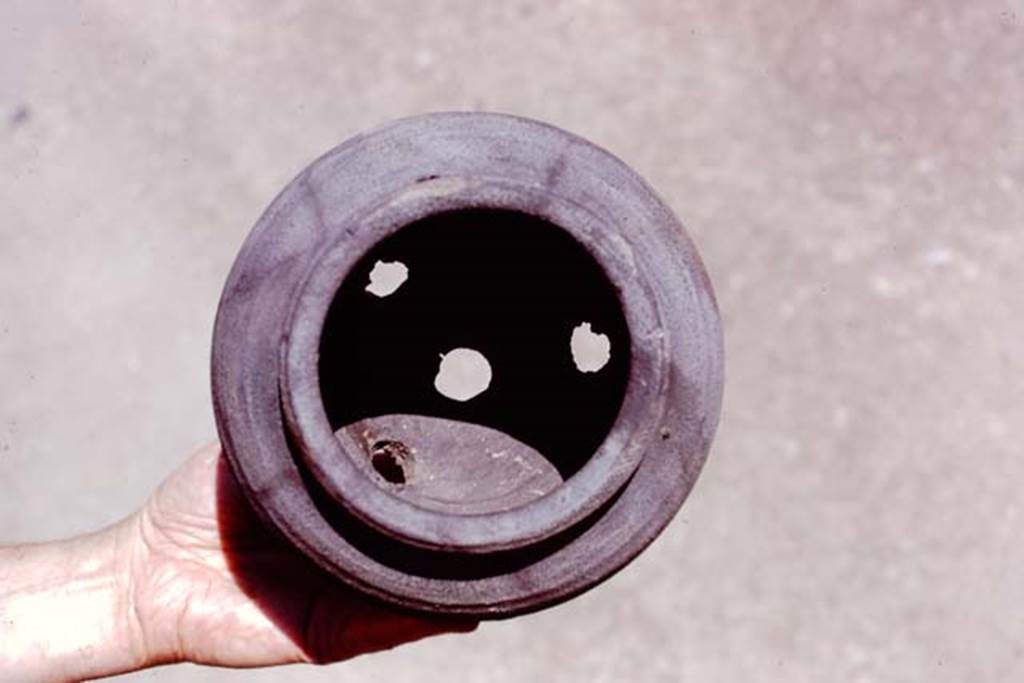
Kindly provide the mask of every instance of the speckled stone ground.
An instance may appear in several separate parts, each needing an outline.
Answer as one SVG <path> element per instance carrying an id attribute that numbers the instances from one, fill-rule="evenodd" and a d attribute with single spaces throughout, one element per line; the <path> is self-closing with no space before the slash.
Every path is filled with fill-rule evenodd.
<path id="1" fill-rule="evenodd" d="M 1024 678 L 1024 523 L 1020 494 L 1024 478 L 1024 304 L 1024 7 L 1018 2 L 675 2 L 202 2 L 164 0 L 151 3 L 6 0 L 0 17 L 0 542 L 47 539 L 92 529 L 125 515 L 193 447 L 214 435 L 206 377 L 211 325 L 221 285 L 243 236 L 272 196 L 306 163 L 345 137 L 391 118 L 429 110 L 486 108 L 550 120 L 603 144 L 643 173 L 682 217 L 703 251 L 726 322 L 728 380 L 722 424 L 708 466 L 682 513 L 648 553 L 600 589 L 550 611 L 331 667 L 288 670 L 287 680 L 420 681 L 1009 681 Z M 165 681 L 282 680 L 281 671 L 237 672 L 175 667 L 124 678 Z"/>

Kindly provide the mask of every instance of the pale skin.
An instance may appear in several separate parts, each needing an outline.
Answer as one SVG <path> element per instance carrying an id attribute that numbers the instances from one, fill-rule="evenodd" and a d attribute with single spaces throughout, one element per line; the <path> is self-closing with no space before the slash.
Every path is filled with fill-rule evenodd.
<path id="1" fill-rule="evenodd" d="M 358 596 L 265 529 L 250 508 L 228 468 L 218 444 L 197 451 L 159 487 L 139 511 L 111 527 L 88 536 L 52 543 L 0 548 L 0 681 L 77 681 L 178 662 L 234 667 L 334 662 L 437 634 L 473 630 L 475 622 L 433 620 L 396 612 Z"/>

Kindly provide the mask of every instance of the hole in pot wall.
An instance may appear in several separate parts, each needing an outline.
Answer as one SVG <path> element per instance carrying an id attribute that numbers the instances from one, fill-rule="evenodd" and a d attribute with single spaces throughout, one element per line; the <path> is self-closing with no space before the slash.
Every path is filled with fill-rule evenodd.
<path id="1" fill-rule="evenodd" d="M 473 349 L 459 348 L 441 355 L 440 365 L 434 380 L 434 386 L 440 394 L 456 401 L 467 401 L 485 391 L 491 382 L 492 372 L 490 365 L 484 355 Z"/>
<path id="2" fill-rule="evenodd" d="M 408 268 L 402 262 L 391 262 L 377 261 L 369 273 L 369 281 L 364 290 L 382 298 L 390 295 L 397 291 L 408 278 Z"/>
<path id="3" fill-rule="evenodd" d="M 596 372 L 605 367 L 610 359 L 611 351 L 610 341 L 607 335 L 594 332 L 589 322 L 584 322 L 574 328 L 570 341 L 570 348 L 574 364 L 580 372 Z"/>

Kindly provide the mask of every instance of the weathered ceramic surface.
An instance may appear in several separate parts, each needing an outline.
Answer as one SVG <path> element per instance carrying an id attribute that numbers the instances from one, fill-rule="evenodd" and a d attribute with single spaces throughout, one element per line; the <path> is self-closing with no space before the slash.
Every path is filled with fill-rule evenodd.
<path id="1" fill-rule="evenodd" d="M 586 590 L 618 570 L 653 540 L 683 502 L 698 476 L 717 423 L 722 391 L 722 344 L 718 314 L 709 282 L 695 249 L 676 219 L 643 180 L 614 156 L 567 132 L 534 121 L 493 114 L 448 113 L 405 119 L 349 140 L 311 165 L 289 184 L 261 217 L 242 249 L 225 287 L 215 329 L 212 370 L 215 408 L 221 438 L 238 479 L 265 520 L 327 570 L 366 593 L 408 609 L 496 618 L 539 608 Z M 345 275 L 369 248 L 404 225 L 439 212 L 475 207 L 515 211 L 546 219 L 574 236 L 602 267 L 616 290 L 630 331 L 629 379 L 619 415 L 602 445 L 575 474 L 542 495 L 464 515 L 379 485 L 355 452 L 357 439 L 338 439 L 325 414 L 317 371 L 317 347 L 328 307 Z M 451 436 L 435 425 L 405 426 L 417 432 L 421 451 Z"/>
<path id="2" fill-rule="evenodd" d="M 498 430 L 473 423 L 423 415 L 389 414 L 367 418 L 345 426 L 337 434 L 344 451 L 362 467 L 364 474 L 401 498 L 421 507 L 448 514 L 484 514 L 514 509 L 550 493 L 562 484 L 563 480 L 558 471 L 538 450 Z M 374 463 L 378 459 L 384 461 L 383 465 Z"/>

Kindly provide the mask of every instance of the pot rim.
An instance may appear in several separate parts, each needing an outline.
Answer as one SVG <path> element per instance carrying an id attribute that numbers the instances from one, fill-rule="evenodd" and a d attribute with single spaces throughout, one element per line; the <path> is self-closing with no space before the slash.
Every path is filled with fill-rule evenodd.
<path id="1" fill-rule="evenodd" d="M 607 502 L 633 473 L 662 420 L 666 355 L 661 317 L 643 273 L 638 272 L 627 239 L 612 226 L 574 199 L 571 192 L 486 177 L 463 177 L 434 174 L 431 178 L 404 187 L 382 203 L 337 229 L 337 240 L 319 252 L 295 298 L 281 346 L 281 397 L 286 421 L 299 450 L 313 474 L 331 497 L 362 521 L 396 539 L 427 549 L 483 553 L 519 548 L 544 540 L 572 526 Z M 540 218 L 569 233 L 596 261 L 614 287 L 630 333 L 628 380 L 617 417 L 602 443 L 579 470 L 552 491 L 528 503 L 503 511 L 475 514 L 453 514 L 424 508 L 387 490 L 356 465 L 352 445 L 337 437 L 328 419 L 320 392 L 318 354 L 322 328 L 336 293 L 362 256 L 383 239 L 424 218 L 462 209 L 508 210 Z"/>

